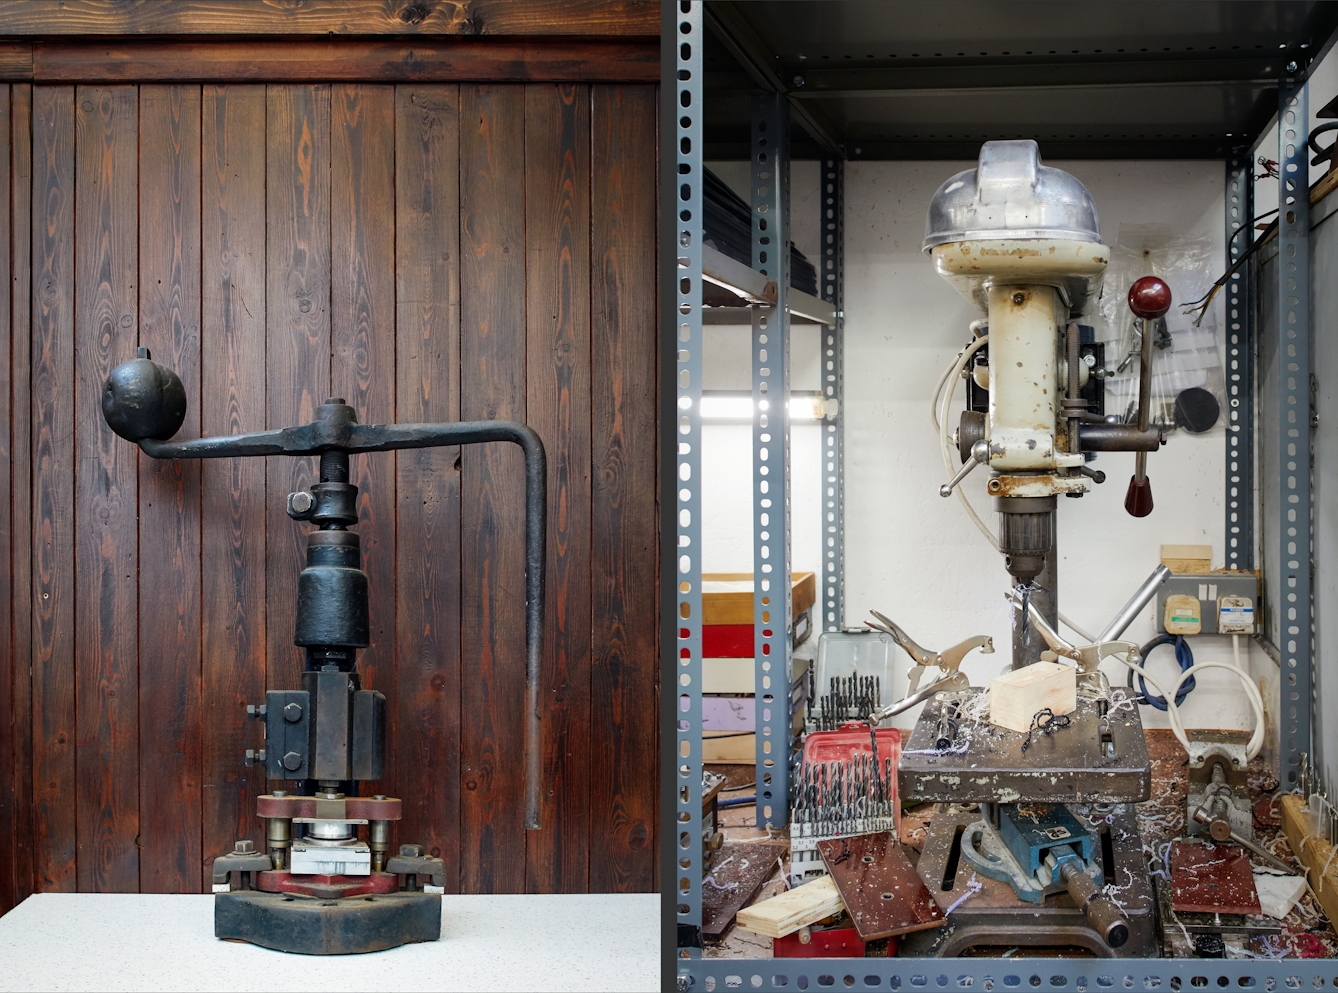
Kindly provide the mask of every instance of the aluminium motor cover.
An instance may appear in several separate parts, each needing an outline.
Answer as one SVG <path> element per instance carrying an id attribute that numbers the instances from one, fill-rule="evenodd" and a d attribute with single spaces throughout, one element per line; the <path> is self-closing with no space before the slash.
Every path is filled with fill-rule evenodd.
<path id="1" fill-rule="evenodd" d="M 929 205 L 923 251 L 933 257 L 938 272 L 983 309 L 987 309 L 986 294 L 991 283 L 1053 285 L 1060 289 L 1072 314 L 1082 313 L 1088 299 L 1097 293 L 1110 253 L 1100 238 L 1098 214 L 1089 191 L 1078 179 L 1061 170 L 1042 165 L 1037 142 L 1029 140 L 986 141 L 980 151 L 977 168 L 952 175 L 936 192 Z"/>

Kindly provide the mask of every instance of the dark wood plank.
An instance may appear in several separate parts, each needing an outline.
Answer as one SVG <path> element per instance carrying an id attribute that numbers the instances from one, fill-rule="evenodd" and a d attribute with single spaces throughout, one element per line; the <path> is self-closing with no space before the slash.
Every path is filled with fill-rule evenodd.
<path id="1" fill-rule="evenodd" d="M 129 892 L 138 890 L 139 774 L 137 591 L 137 449 L 112 434 L 101 422 L 101 387 L 114 365 L 135 356 L 137 332 L 137 161 L 138 115 L 136 87 L 79 87 L 75 93 L 77 210 L 75 214 L 75 430 L 76 669 L 79 890 Z"/>
<path id="2" fill-rule="evenodd" d="M 460 793 L 460 448 L 405 450 L 396 454 L 397 535 L 396 558 L 397 733 L 392 740 L 401 772 L 403 819 L 398 826 L 399 840 L 423 844 L 431 854 L 444 860 L 447 892 L 458 892 L 461 876 Z M 396 88 L 396 387 L 398 420 L 408 422 L 456 421 L 460 416 L 459 145 L 459 90 L 452 84 Z"/>
<path id="3" fill-rule="evenodd" d="M 0 78 L 11 80 L 31 80 L 33 67 L 33 45 L 29 43 L 5 43 L 0 45 Z"/>
<path id="4" fill-rule="evenodd" d="M 20 668 L 12 651 L 6 650 L 0 657 L 0 832 L 11 838 L 16 837 L 14 777 L 17 741 L 13 733 L 14 683 Z M 14 422 L 12 405 L 14 376 L 11 355 L 0 354 L 0 547 L 8 557 L 13 545 L 12 494 Z M 11 87 L 0 83 L 0 189 L 8 194 L 12 184 L 11 123 Z M 13 565 L 0 570 L 0 647 L 12 649 L 14 624 L 13 607 Z M 15 905 L 15 853 L 12 842 L 0 855 L 0 915 Z M 12 246 L 10 205 L 8 201 L 0 212 L 0 272 L 10 273 Z M 11 325 L 13 284 L 11 279 L 0 293 L 0 328 L 9 329 Z"/>
<path id="5" fill-rule="evenodd" d="M 243 765 L 244 749 L 260 747 L 261 729 L 245 717 L 245 704 L 263 702 L 266 685 L 266 635 L 267 459 L 239 459 L 203 461 L 201 483 L 203 631 L 202 824 L 202 885 L 208 883 L 212 857 L 231 851 L 235 840 L 247 838 L 263 844 L 263 823 L 255 816 L 254 797 L 265 789 L 264 769 Z M 202 324 L 201 431 L 208 435 L 228 435 L 266 427 L 266 94 L 264 86 L 210 86 L 203 88 L 201 132 Z M 283 588 L 291 596 L 295 579 L 287 576 Z M 292 524 L 284 518 L 285 535 Z"/>
<path id="6" fill-rule="evenodd" d="M 13 771 L 14 809 L 14 903 L 20 902 L 32 893 L 34 884 L 32 651 L 33 601 L 32 457 L 31 358 L 32 326 L 32 232 L 31 227 L 33 179 L 32 86 L 23 84 L 12 86 L 11 248 L 12 303 L 10 332 L 13 379 L 11 402 L 12 581 L 11 585 L 13 626 L 10 651 L 16 666 L 12 682 L 14 761 Z"/>
<path id="7" fill-rule="evenodd" d="M 201 625 L 200 462 L 141 459 L 139 469 L 140 572 L 140 724 L 151 732 L 141 735 L 140 814 L 140 892 L 201 892 Z M 198 437 L 200 428 L 200 87 L 147 85 L 140 88 L 140 342 L 181 377 L 190 399 L 181 437 Z"/>
<path id="8" fill-rule="evenodd" d="M 660 5 L 652 0 L 468 0 L 447 3 L 425 0 L 304 0 L 299 4 L 269 0 L 150 0 L 128 4 L 125 0 L 5 0 L 0 3 L 0 22 L 9 36 L 250 34 L 383 35 L 598 35 L 658 37 Z"/>
<path id="9" fill-rule="evenodd" d="M 593 517 L 592 584 L 595 623 L 592 674 L 590 891 L 649 891 L 654 888 L 658 747 L 658 640 L 657 596 L 656 269 L 656 89 L 638 86 L 596 86 L 592 88 L 592 191 L 592 413 Z"/>
<path id="10" fill-rule="evenodd" d="M 70 401 L 74 383 L 74 91 L 72 87 L 42 87 L 34 90 L 33 107 L 32 259 L 34 268 L 32 301 L 33 617 L 34 883 L 41 892 L 76 890 L 76 744 L 74 598 L 74 406 Z"/>
<path id="11" fill-rule="evenodd" d="M 393 221 L 395 205 L 395 93 L 391 86 L 339 85 L 332 87 L 331 124 L 331 390 L 354 407 L 361 423 L 385 423 L 395 420 L 395 246 Z M 350 481 L 359 487 L 359 531 L 363 568 L 369 578 L 370 647 L 358 654 L 363 688 L 379 690 L 388 696 L 387 741 L 395 741 L 395 471 L 393 454 L 364 454 L 351 457 Z M 385 776 L 379 783 L 362 784 L 363 792 L 398 795 L 395 751 L 387 752 Z"/>
<path id="12" fill-rule="evenodd" d="M 466 445 L 462 454 L 462 550 L 461 657 L 466 661 L 461 694 L 461 780 L 462 887 L 465 892 L 523 892 L 525 881 L 522 787 L 524 762 L 523 460 L 514 445 Z M 495 419 L 525 420 L 525 242 L 524 185 L 525 99 L 521 86 L 461 86 L 460 172 L 461 194 L 461 418 L 466 420 Z"/>
<path id="13" fill-rule="evenodd" d="M 460 81 L 526 82 L 531 81 L 656 81 L 659 73 L 658 43 L 650 41 L 593 41 L 560 39 L 488 42 L 454 39 L 403 42 L 272 39 L 266 40 L 82 43 L 38 44 L 34 50 L 31 77 L 40 82 L 87 81 L 305 82 L 326 81 L 407 82 Z"/>
<path id="14" fill-rule="evenodd" d="M 528 892 L 585 892 L 589 858 L 589 706 L 591 631 L 590 572 L 590 103 L 588 86 L 537 84 L 526 87 L 526 220 L 527 422 L 541 435 L 548 449 L 548 499 L 547 612 L 544 638 L 542 831 L 526 832 Z"/>
<path id="15" fill-rule="evenodd" d="M 330 90 L 328 86 L 272 86 L 268 87 L 267 188 L 267 418 L 271 429 L 313 421 L 315 409 L 329 396 L 330 372 Z M 286 494 L 307 488 L 319 479 L 314 457 L 267 459 L 267 513 L 269 524 L 267 567 L 268 688 L 297 688 L 305 656 L 293 643 L 297 579 L 305 563 L 306 529 L 287 517 L 284 507 Z"/>

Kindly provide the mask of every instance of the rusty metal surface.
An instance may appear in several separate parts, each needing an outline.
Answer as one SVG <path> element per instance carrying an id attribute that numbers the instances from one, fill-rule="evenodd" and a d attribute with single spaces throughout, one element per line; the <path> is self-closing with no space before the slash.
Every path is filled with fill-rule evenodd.
<path id="1" fill-rule="evenodd" d="M 734 925 L 737 911 L 749 903 L 775 868 L 787 847 L 784 842 L 725 843 L 716 854 L 711 873 L 704 880 L 702 890 L 703 938 L 717 942 Z"/>
<path id="2" fill-rule="evenodd" d="M 1170 853 L 1173 909 L 1178 912 L 1241 914 L 1259 914 L 1261 911 L 1248 852 L 1238 845 L 1185 842 L 1177 841 L 1172 844 Z"/>
<path id="3" fill-rule="evenodd" d="M 401 820 L 402 804 L 399 798 L 348 797 L 334 800 L 326 800 L 311 796 L 289 795 L 285 796 L 263 795 L 257 798 L 257 816 L 264 818 L 272 817 L 341 820 Z"/>
<path id="4" fill-rule="evenodd" d="M 828 871 L 836 884 L 856 929 L 865 941 L 899 935 L 936 926 L 944 920 L 944 914 L 900 846 L 888 832 L 818 842 L 818 847 Z"/>
<path id="5" fill-rule="evenodd" d="M 918 866 L 918 873 L 943 911 L 955 906 L 944 927 L 901 938 L 900 955 L 941 957 L 971 954 L 972 948 L 1040 948 L 1055 951 L 1069 949 L 1100 957 L 1134 958 L 1155 956 L 1157 948 L 1155 897 L 1148 877 L 1133 807 L 1119 804 L 1102 813 L 1079 806 L 1074 811 L 1080 822 L 1106 827 L 1111 833 L 1115 881 L 1110 892 L 1129 922 L 1130 938 L 1124 946 L 1112 950 L 1089 925 L 1085 915 L 1065 891 L 1048 897 L 1039 905 L 1020 900 L 1007 883 L 974 874 L 965 859 L 958 859 L 955 872 L 950 872 L 953 843 L 958 830 L 981 818 L 979 811 L 959 811 L 940 806 L 934 811 Z M 1113 823 L 1104 825 L 1106 812 Z"/>
<path id="6" fill-rule="evenodd" d="M 934 748 L 938 719 L 945 705 L 943 700 L 930 701 L 925 707 L 903 751 L 899 773 L 899 794 L 906 799 L 954 803 L 1013 802 L 1024 800 L 1039 802 L 1139 802 L 1151 796 L 1151 765 L 1137 708 L 1111 709 L 1105 718 L 1110 740 L 1102 745 L 1102 720 L 1097 703 L 1080 699 L 1068 726 L 1048 735 L 1033 734 L 1026 752 L 1021 749 L 1028 735 L 993 726 L 988 721 L 963 717 L 959 722 L 956 749 L 941 751 Z M 974 688 L 963 695 L 962 712 L 969 714 L 984 710 L 986 689 Z"/>

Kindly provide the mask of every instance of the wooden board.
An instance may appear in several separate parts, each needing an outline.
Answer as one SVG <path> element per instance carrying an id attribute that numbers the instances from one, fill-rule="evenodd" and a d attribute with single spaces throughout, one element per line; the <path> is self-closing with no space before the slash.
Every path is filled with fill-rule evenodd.
<path id="1" fill-rule="evenodd" d="M 1168 545 L 1160 545 L 1160 562 L 1174 573 L 1198 574 L 1211 572 L 1212 545 Z"/>
<path id="2" fill-rule="evenodd" d="M 770 876 L 787 849 L 785 843 L 762 842 L 724 843 L 713 858 L 708 876 L 702 883 L 702 934 L 709 941 L 719 941 L 734 924 L 737 912 L 752 899 Z"/>
<path id="3" fill-rule="evenodd" d="M 468 660 L 461 696 L 461 835 L 480 839 L 461 864 L 465 891 L 511 893 L 525 890 L 524 833 L 521 814 L 524 764 L 524 563 L 521 536 L 524 530 L 523 461 L 514 445 L 471 445 L 462 450 L 462 576 L 461 637 L 463 658 Z M 461 418 L 526 420 L 525 215 L 524 197 L 525 101 L 521 87 L 461 86 L 460 174 L 461 190 Z"/>
<path id="4" fill-rule="evenodd" d="M 7 36 L 191 35 L 196 34 L 247 35 L 485 35 L 659 36 L 660 25 L 659 4 L 649 0 L 465 0 L 453 3 L 424 3 L 416 0 L 306 0 L 299 4 L 269 2 L 265 0 L 156 0 L 130 4 L 117 0 L 3 0 L 0 4 L 0 20 Z"/>
<path id="5" fill-rule="evenodd" d="M 264 769 L 245 766 L 239 758 L 247 747 L 258 748 L 258 727 L 245 714 L 245 706 L 265 699 L 267 658 L 267 523 L 266 460 L 235 458 L 201 463 L 202 638 L 207 648 L 202 657 L 202 798 L 201 883 L 210 884 L 212 857 L 229 852 L 238 838 L 263 846 L 264 826 L 254 815 L 253 799 L 265 789 Z M 266 428 L 266 95 L 264 86 L 204 86 L 201 95 L 201 363 L 200 428 L 207 435 L 229 434 Z"/>
<path id="6" fill-rule="evenodd" d="M 528 887 L 531 891 L 580 892 L 587 889 L 590 835 L 589 784 L 590 719 L 589 696 L 593 617 L 590 584 L 591 547 L 590 232 L 590 94 L 583 85 L 538 84 L 525 87 L 525 225 L 527 353 L 537 359 L 527 363 L 527 421 L 553 450 L 548 462 L 548 554 L 546 576 L 549 610 L 545 619 L 544 646 L 547 673 L 542 691 L 544 732 L 542 831 L 526 833 Z"/>
<path id="7" fill-rule="evenodd" d="M 389 703 L 397 712 L 395 748 L 403 779 L 415 788 L 402 791 L 403 819 L 397 827 L 398 841 L 422 843 L 429 853 L 445 861 L 446 892 L 458 892 L 461 882 L 460 787 L 460 711 L 461 689 L 460 592 L 461 587 L 460 448 L 408 450 L 395 455 L 397 501 L 396 590 L 397 694 Z M 460 419 L 459 348 L 459 92 L 454 84 L 397 88 L 395 115 L 396 171 L 396 373 L 397 419 L 409 422 L 454 421 Z M 409 770 L 435 770 L 430 776 L 411 774 Z"/>
<path id="8" fill-rule="evenodd" d="M 14 685 L 17 678 L 27 674 L 26 657 L 23 664 L 17 663 L 13 648 L 16 614 L 13 608 L 13 562 L 11 557 L 0 570 L 0 834 L 14 839 L 0 855 L 0 915 L 15 905 L 15 884 L 17 829 L 15 818 L 15 778 L 19 749 L 14 730 Z M 13 421 L 14 364 L 0 351 L 0 407 L 7 415 L 0 424 L 0 547 L 8 556 L 14 547 L 14 533 L 12 527 L 14 462 L 13 457 L 14 426 Z M 4 191 L 4 206 L 0 210 L 0 272 L 9 273 L 13 259 L 12 216 L 10 205 L 12 154 L 12 88 L 0 84 L 0 191 Z M 11 326 L 14 282 L 0 291 L 0 324 L 12 349 Z M 31 761 L 23 747 L 23 761 Z"/>
<path id="9" fill-rule="evenodd" d="M 782 937 L 840 911 L 844 906 L 838 888 L 829 874 L 814 881 L 787 891 L 769 899 L 738 911 L 736 918 L 739 927 L 774 938 Z"/>
<path id="10" fill-rule="evenodd" d="M 750 625 L 754 623 L 753 575 L 749 573 L 703 573 L 702 614 L 702 625 Z M 792 589 L 791 616 L 796 618 L 812 606 L 816 598 L 816 585 L 815 574 L 811 572 L 794 572 L 791 577 Z"/>
<path id="11" fill-rule="evenodd" d="M 102 384 L 114 366 L 136 355 L 138 328 L 138 92 L 134 86 L 76 88 L 75 101 L 77 209 L 75 213 L 75 363 L 72 390 L 57 401 L 73 405 L 76 422 L 74 460 L 75 595 L 79 621 L 75 628 L 79 889 L 94 892 L 134 891 L 139 885 L 139 848 L 138 604 L 137 451 L 100 425 Z"/>
<path id="12" fill-rule="evenodd" d="M 1076 668 L 1056 662 L 1040 661 L 1008 672 L 993 679 L 989 685 L 990 714 L 989 719 L 991 724 L 1024 733 L 1028 732 L 1036 715 L 1047 708 L 1056 716 L 1064 715 L 1076 709 Z"/>
<path id="13" fill-rule="evenodd" d="M 75 176 L 74 91 L 72 87 L 43 87 L 33 92 L 32 280 L 43 292 L 32 294 L 32 562 L 32 670 L 34 838 L 34 887 L 41 892 L 76 890 L 76 708 L 75 704 L 74 439 L 75 409 L 69 398 L 74 385 L 74 216 Z"/>
<path id="14" fill-rule="evenodd" d="M 1307 876 L 1329 920 L 1338 920 L 1338 858 L 1333 857 L 1334 846 L 1320 837 L 1309 834 L 1310 820 L 1305 798 L 1292 794 L 1282 795 L 1278 805 L 1283 830 L 1292 851 L 1307 870 Z"/>
<path id="15" fill-rule="evenodd" d="M 18 64 L 9 77 L 48 83 L 75 81 L 118 82 L 397 82 L 412 83 L 476 81 L 507 82 L 561 81 L 656 82 L 659 75 L 659 43 L 624 40 L 551 39 L 478 41 L 471 39 L 428 39 L 406 43 L 389 40 L 275 39 L 146 41 L 119 39 L 99 44 L 58 42 L 37 45 L 30 53 L 27 72 Z"/>
<path id="16" fill-rule="evenodd" d="M 657 886 L 659 791 L 645 786 L 659 781 L 659 603 L 657 467 L 659 444 L 655 400 L 658 371 L 657 164 L 658 88 L 651 86 L 592 86 L 591 315 L 592 608 L 593 616 L 591 714 L 608 716 L 591 723 L 591 892 L 654 890 Z"/>
<path id="17" fill-rule="evenodd" d="M 11 166 L 9 194 L 10 213 L 9 248 L 13 288 L 8 330 L 11 346 L 11 404 L 10 441 L 11 541 L 7 550 L 11 561 L 10 603 L 12 622 L 10 633 L 11 680 L 10 731 L 12 763 L 6 771 L 12 771 L 12 890 L 0 893 L 0 913 L 26 899 L 34 887 L 33 757 L 33 627 L 32 380 L 32 298 L 30 293 L 33 243 L 31 224 L 33 179 L 32 160 L 32 88 L 24 84 L 10 87 L 10 114 Z"/>
<path id="18" fill-rule="evenodd" d="M 139 594 L 148 608 L 139 613 L 140 724 L 154 730 L 140 735 L 141 761 L 148 774 L 140 779 L 140 892 L 201 892 L 201 571 L 200 462 L 139 459 Z M 139 240 L 139 343 L 180 375 L 190 398 L 181 436 L 194 438 L 200 434 L 201 358 L 200 322 L 201 116 L 200 88 L 191 86 L 148 86 L 140 88 L 140 228 L 155 234 Z M 123 454 L 130 449 L 117 440 Z"/>

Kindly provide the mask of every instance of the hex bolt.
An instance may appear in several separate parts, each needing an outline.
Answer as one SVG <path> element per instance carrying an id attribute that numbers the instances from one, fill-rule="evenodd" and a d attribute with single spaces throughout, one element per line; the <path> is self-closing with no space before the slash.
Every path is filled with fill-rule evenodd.
<path id="1" fill-rule="evenodd" d="M 306 519 L 312 512 L 315 506 L 314 496 L 308 491 L 298 491 L 288 495 L 286 503 L 286 510 L 289 516 L 298 520 Z"/>
<path id="2" fill-rule="evenodd" d="M 295 771 L 300 768 L 302 762 L 302 758 L 301 754 L 295 751 L 287 751 L 282 758 L 282 763 L 285 769 L 289 771 Z"/>
<path id="3" fill-rule="evenodd" d="M 267 709 L 266 705 L 257 705 L 251 704 L 246 706 L 246 711 L 248 718 L 257 719 L 264 718 L 267 714 Z"/>
<path id="4" fill-rule="evenodd" d="M 286 721 L 292 723 L 296 723 L 300 721 L 303 714 L 302 707 L 298 704 L 294 702 L 290 702 L 283 708 L 283 715 Z"/>
<path id="5" fill-rule="evenodd" d="M 405 858 L 419 858 L 423 856 L 424 850 L 423 845 L 413 844 L 401 844 L 399 851 L 399 856 Z"/>
<path id="6" fill-rule="evenodd" d="M 246 839 L 235 841 L 234 854 L 252 854 L 256 851 L 253 841 Z"/>
<path id="7" fill-rule="evenodd" d="M 247 766 L 251 766 L 256 764 L 265 762 L 266 758 L 266 753 L 264 749 L 256 750 L 248 748 L 245 752 L 245 761 Z"/>

